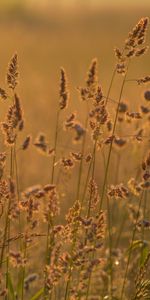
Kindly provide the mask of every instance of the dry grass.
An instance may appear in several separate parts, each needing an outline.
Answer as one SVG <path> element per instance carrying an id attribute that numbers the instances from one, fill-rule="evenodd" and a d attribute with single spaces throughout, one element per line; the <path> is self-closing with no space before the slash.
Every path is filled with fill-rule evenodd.
<path id="1" fill-rule="evenodd" d="M 34 140 L 29 133 L 25 138 L 21 135 L 24 128 L 24 114 L 18 90 L 18 78 L 19 74 L 18 55 L 14 54 L 10 61 L 6 75 L 6 88 L 0 87 L 0 94 L 3 104 L 7 106 L 4 119 L 1 123 L 1 128 L 3 135 L 3 150 L 0 154 L 0 220 L 1 224 L 0 261 L 1 278 L 0 283 L 0 296 L 6 300 L 14 299 L 24 300 L 47 299 L 52 300 L 61 299 L 68 300 L 79 299 L 83 300 L 102 299 L 120 300 L 127 299 L 150 299 L 149 257 L 150 253 L 149 244 L 149 231 L 150 227 L 149 212 L 150 163 L 149 136 L 150 109 L 149 105 L 150 93 L 148 86 L 150 79 L 149 73 L 131 76 L 130 69 L 141 60 L 148 50 L 146 39 L 148 26 L 148 18 L 141 18 L 134 28 L 130 31 L 121 49 L 115 48 L 116 63 L 106 93 L 99 79 L 98 60 L 94 58 L 89 67 L 83 86 L 78 86 L 77 90 L 80 100 L 77 104 L 70 108 L 70 77 L 62 66 L 60 70 L 60 77 L 59 98 L 55 106 L 57 110 L 55 122 L 50 122 L 54 136 L 53 142 L 46 133 L 40 132 Z M 32 160 L 38 150 L 40 159 L 45 161 L 44 169 L 39 170 L 40 184 L 32 185 L 34 181 L 30 174 L 28 181 L 24 181 L 24 175 L 19 172 L 20 165 L 17 160 L 25 161 L 25 171 L 28 177 L 29 163 L 28 151 L 32 151 Z M 128 85 L 137 90 L 142 86 L 143 94 L 140 105 L 133 109 L 133 104 L 123 98 Z M 117 79 L 117 96 L 112 90 Z M 43 178 L 44 173 L 48 174 L 47 179 Z M 79 112 L 84 107 L 84 115 Z M 41 119 L 46 119 L 44 114 Z"/>

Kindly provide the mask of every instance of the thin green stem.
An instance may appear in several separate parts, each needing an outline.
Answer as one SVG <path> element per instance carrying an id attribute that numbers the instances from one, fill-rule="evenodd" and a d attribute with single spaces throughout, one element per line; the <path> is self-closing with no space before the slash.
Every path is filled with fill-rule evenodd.
<path id="1" fill-rule="evenodd" d="M 121 295 L 120 300 L 124 299 L 123 298 L 125 287 L 126 282 L 127 278 L 129 265 L 131 257 L 132 251 L 132 247 L 135 237 L 137 226 L 139 215 L 139 214 L 141 207 L 143 196 L 143 192 L 142 195 L 141 195 L 138 207 L 138 209 L 135 222 L 133 231 L 131 241 L 131 243 L 128 256 L 127 262 L 124 275 L 123 283 L 121 291 Z"/>
<path id="2" fill-rule="evenodd" d="M 101 199 L 100 203 L 99 210 L 100 211 L 102 207 L 105 194 L 105 191 L 107 180 L 109 168 L 111 155 L 113 143 L 113 138 L 112 141 L 111 140 L 109 151 L 107 160 L 105 173 L 103 185 Z M 112 136 L 114 136 L 116 128 L 119 111 L 119 108 L 121 100 L 121 99 L 123 92 L 126 78 L 128 69 L 129 67 L 129 63 L 127 69 L 127 70 L 122 83 L 120 92 L 119 97 L 118 104 L 115 117 L 113 129 L 112 134 Z"/>

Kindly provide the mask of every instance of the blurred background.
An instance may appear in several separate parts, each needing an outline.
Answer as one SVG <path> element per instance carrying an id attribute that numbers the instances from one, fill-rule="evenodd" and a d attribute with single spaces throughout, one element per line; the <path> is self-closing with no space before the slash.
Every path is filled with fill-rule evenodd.
<path id="1" fill-rule="evenodd" d="M 76 87 L 83 85 L 87 70 L 92 59 L 97 57 L 99 64 L 99 74 L 104 93 L 106 95 L 109 84 L 113 68 L 116 62 L 114 54 L 114 47 L 121 47 L 129 32 L 141 17 L 150 15 L 150 0 L 101 0 L 0 0 L 0 37 L 1 41 L 0 54 L 0 86 L 6 88 L 5 77 L 8 63 L 13 54 L 17 51 L 19 58 L 20 81 L 19 92 L 24 107 L 26 124 L 24 135 L 32 133 L 34 139 L 39 131 L 46 133 L 49 140 L 52 141 L 54 136 L 55 120 L 57 107 L 57 103 L 59 98 L 59 83 L 60 67 L 63 66 L 67 72 L 71 97 L 70 102 L 69 111 L 76 110 L 81 107 L 79 111 L 80 117 L 84 119 L 84 107 L 82 107 Z M 47 157 L 43 163 L 43 159 L 34 150 L 34 162 L 32 166 L 33 149 L 22 155 L 27 159 L 20 158 L 21 164 L 20 171 L 25 180 L 25 185 L 37 183 L 41 175 L 42 169 L 47 169 Z M 128 77 L 135 78 L 141 77 L 149 73 L 150 67 L 150 55 L 148 51 L 146 56 L 133 61 Z M 135 105 L 141 101 L 143 91 L 143 87 L 139 87 L 135 84 L 131 85 L 130 84 L 126 87 L 123 98 L 129 101 L 133 109 Z M 118 81 L 116 81 L 112 95 L 114 99 L 118 94 Z M 1 121 L 7 104 L 3 104 L 0 110 Z M 43 173 L 43 182 L 45 182 L 49 172 L 48 170 Z M 29 162 L 31 167 L 29 171 L 25 173 L 27 166 L 29 169 Z M 150 40 L 150 34 L 148 34 L 148 43 Z"/>

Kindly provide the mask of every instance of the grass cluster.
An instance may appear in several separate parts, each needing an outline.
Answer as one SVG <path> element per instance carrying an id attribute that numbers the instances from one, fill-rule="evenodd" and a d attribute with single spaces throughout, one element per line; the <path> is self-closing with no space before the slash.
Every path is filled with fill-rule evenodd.
<path id="1" fill-rule="evenodd" d="M 148 198 L 150 185 L 150 153 L 149 149 L 150 99 L 150 90 L 145 89 L 143 99 L 137 109 L 133 111 L 131 104 L 123 100 L 125 87 L 130 84 L 143 85 L 150 84 L 150 75 L 144 75 L 139 78 L 132 78 L 128 76 L 133 61 L 141 57 L 147 52 L 146 37 L 149 20 L 145 17 L 141 19 L 129 33 L 122 49 L 116 48 L 115 55 L 117 60 L 106 95 L 99 81 L 97 59 L 93 59 L 87 73 L 84 86 L 77 88 L 80 99 L 87 110 L 84 121 L 80 121 L 80 108 L 74 112 L 69 112 L 69 104 L 70 96 L 68 79 L 64 68 L 60 69 L 59 101 L 56 105 L 56 125 L 52 124 L 54 132 L 54 141 L 52 145 L 45 134 L 40 131 L 34 141 L 29 133 L 22 142 L 20 137 L 24 127 L 24 114 L 20 98 L 17 90 L 19 73 L 18 68 L 18 55 L 14 54 L 9 64 L 6 76 L 8 90 L 0 88 L 0 95 L 3 102 L 8 103 L 8 108 L 4 120 L 1 124 L 5 151 L 0 153 L 0 222 L 1 226 L 0 253 L 0 295 L 2 299 L 9 300 L 29 300 L 43 299 L 55 300 L 59 299 L 70 300 L 77 299 L 96 300 L 150 299 L 149 259 L 150 255 L 149 242 L 149 231 L 150 227 Z M 24 179 L 19 177 L 18 159 L 22 152 L 28 151 L 29 147 L 33 147 L 33 151 L 37 151 L 46 158 L 49 175 L 48 181 L 43 184 L 31 185 L 22 191 L 19 184 Z M 125 178 L 122 169 L 122 153 L 127 153 L 128 147 L 135 148 L 133 162 L 138 157 L 138 165 L 134 171 L 134 176 Z M 113 86 L 117 76 L 121 77 L 118 87 L 118 98 L 113 97 Z M 66 200 L 70 205 L 69 211 L 63 213 L 62 205 Z M 63 130 L 66 137 L 66 144 L 61 148 L 60 143 Z M 116 154 L 116 165 L 112 169 L 111 160 Z M 125 167 L 130 168 L 127 158 Z M 28 172 L 28 164 L 25 171 Z M 122 173 L 122 181 L 119 180 Z"/>

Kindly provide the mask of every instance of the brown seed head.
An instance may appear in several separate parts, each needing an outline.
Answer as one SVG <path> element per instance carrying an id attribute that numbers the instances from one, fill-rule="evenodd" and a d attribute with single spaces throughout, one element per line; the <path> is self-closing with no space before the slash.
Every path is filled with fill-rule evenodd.
<path id="1" fill-rule="evenodd" d="M 5 90 L 1 88 L 0 89 L 0 97 L 4 100 L 6 100 L 8 96 Z"/>
<path id="2" fill-rule="evenodd" d="M 95 91 L 95 87 L 97 83 L 97 59 L 93 59 L 91 63 L 90 67 L 88 71 L 86 83 L 87 87 L 93 91 L 94 89 Z"/>
<path id="3" fill-rule="evenodd" d="M 150 101 L 150 90 L 146 90 L 144 93 L 144 98 L 146 101 Z"/>
<path id="4" fill-rule="evenodd" d="M 7 83 L 10 89 L 11 88 L 13 90 L 14 90 L 18 82 L 18 58 L 17 54 L 13 54 L 15 55 L 13 56 L 8 67 L 7 76 Z"/>
<path id="5" fill-rule="evenodd" d="M 136 80 L 138 84 L 138 85 L 145 84 L 149 82 L 150 82 L 150 76 L 146 76 L 142 78 Z"/>
<path id="6" fill-rule="evenodd" d="M 66 108 L 68 104 L 69 96 L 69 94 L 67 86 L 67 78 L 66 73 L 64 69 L 65 68 L 61 68 L 61 72 L 60 85 L 60 90 L 59 94 L 60 98 L 59 102 L 59 106 L 61 110 Z"/>
<path id="7" fill-rule="evenodd" d="M 39 133 L 39 134 L 36 139 L 34 143 L 34 145 L 41 153 L 46 154 L 48 149 L 47 147 L 47 143 L 45 135 L 43 133 Z"/>
<path id="8" fill-rule="evenodd" d="M 28 135 L 25 139 L 21 147 L 22 150 L 26 150 L 29 146 L 31 141 L 31 135 Z"/>

